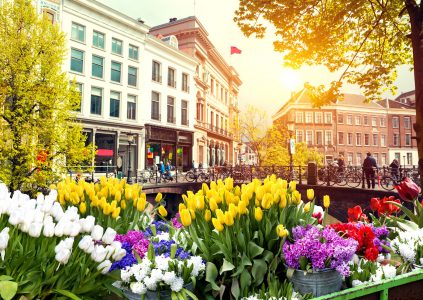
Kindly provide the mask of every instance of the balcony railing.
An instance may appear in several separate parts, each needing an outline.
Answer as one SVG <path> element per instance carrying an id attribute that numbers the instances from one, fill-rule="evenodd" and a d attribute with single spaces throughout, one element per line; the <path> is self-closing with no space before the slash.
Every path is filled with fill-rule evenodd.
<path id="1" fill-rule="evenodd" d="M 229 137 L 233 137 L 233 134 L 230 132 L 219 127 L 213 125 L 213 124 L 202 122 L 197 120 L 197 124 L 198 126 L 207 130 L 210 132 L 218 134 L 224 136 Z"/>

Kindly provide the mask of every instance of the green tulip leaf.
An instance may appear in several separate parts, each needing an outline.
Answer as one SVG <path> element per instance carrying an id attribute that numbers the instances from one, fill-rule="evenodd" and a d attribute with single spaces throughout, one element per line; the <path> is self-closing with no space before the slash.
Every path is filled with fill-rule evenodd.
<path id="1" fill-rule="evenodd" d="M 274 257 L 274 255 L 271 251 L 267 250 L 266 249 L 263 253 L 263 257 L 266 262 L 269 263 L 271 262 Z"/>
<path id="2" fill-rule="evenodd" d="M 71 292 L 66 290 L 58 289 L 57 289 L 54 291 L 65 296 L 71 299 L 76 300 L 83 300 Z"/>
<path id="3" fill-rule="evenodd" d="M 235 299 L 238 299 L 240 295 L 240 290 L 239 283 L 237 278 L 234 278 L 232 279 L 231 292 Z"/>
<path id="4" fill-rule="evenodd" d="M 260 285 L 263 282 L 264 278 L 264 277 L 267 271 L 267 266 L 266 262 L 262 259 L 255 259 L 254 262 L 251 272 L 254 279 L 255 283 L 256 286 Z"/>
<path id="5" fill-rule="evenodd" d="M 229 262 L 225 259 L 223 259 L 223 263 L 221 268 L 220 270 L 220 274 L 224 273 L 224 272 L 233 270 L 236 267 L 231 263 Z"/>
<path id="6" fill-rule="evenodd" d="M 251 284 L 251 276 L 249 272 L 245 269 L 244 270 L 241 274 L 240 279 L 240 284 L 241 294 L 243 294 L 246 289 L 248 289 Z"/>
<path id="7" fill-rule="evenodd" d="M 263 253 L 264 249 L 263 248 L 258 246 L 258 245 L 251 241 L 249 241 L 248 245 L 249 257 L 252 258 L 253 258 Z"/>
<path id="8" fill-rule="evenodd" d="M 219 291 L 219 287 L 217 285 L 215 281 L 218 275 L 218 271 L 216 267 L 213 263 L 209 262 L 207 262 L 206 269 L 206 281 L 209 282 L 213 290 Z"/>
<path id="9" fill-rule="evenodd" d="M 10 281 L 0 281 L 0 295 L 2 299 L 6 300 L 10 300 L 15 296 L 17 291 L 18 285 L 16 282 Z"/>
<path id="10" fill-rule="evenodd" d="M 0 281 L 9 281 L 13 280 L 13 277 L 5 275 L 1 275 L 0 277 Z"/>
<path id="11" fill-rule="evenodd" d="M 241 260 L 241 264 L 244 266 L 252 266 L 252 262 L 251 261 L 245 254 L 245 252 L 242 256 Z"/>

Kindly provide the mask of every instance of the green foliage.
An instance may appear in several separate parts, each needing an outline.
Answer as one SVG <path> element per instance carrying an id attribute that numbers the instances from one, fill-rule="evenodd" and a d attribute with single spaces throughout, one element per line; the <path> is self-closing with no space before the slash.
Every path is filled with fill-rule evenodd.
<path id="1" fill-rule="evenodd" d="M 63 172 L 66 165 L 90 164 L 95 150 L 91 147 L 85 147 L 85 137 L 82 133 L 80 125 L 75 122 L 75 110 L 79 107 L 80 98 L 74 84 L 69 85 L 69 80 L 62 70 L 65 54 L 65 36 L 60 30 L 58 25 L 53 25 L 45 18 L 40 18 L 30 0 L 5 1 L 0 9 L 0 44 L 5 45 L 0 52 L 0 137 L 0 180 L 8 184 L 11 190 L 33 191 L 32 187 L 45 188 Z"/>

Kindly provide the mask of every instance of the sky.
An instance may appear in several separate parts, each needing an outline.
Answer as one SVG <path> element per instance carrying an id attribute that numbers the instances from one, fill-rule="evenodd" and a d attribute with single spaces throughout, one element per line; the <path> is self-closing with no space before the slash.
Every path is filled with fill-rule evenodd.
<path id="1" fill-rule="evenodd" d="M 270 118 L 289 98 L 292 92 L 299 91 L 305 82 L 315 85 L 323 84 L 328 86 L 330 82 L 339 78 L 339 74 L 332 74 L 322 66 L 302 67 L 299 71 L 283 67 L 283 59 L 281 54 L 273 50 L 274 37 L 268 33 L 264 39 L 246 38 L 233 20 L 235 10 L 238 8 L 238 0 L 105 0 L 97 0 L 133 18 L 141 18 L 150 27 L 169 22 L 169 19 L 175 17 L 179 19 L 194 15 L 199 19 L 209 34 L 209 38 L 215 47 L 230 65 L 234 66 L 238 72 L 243 83 L 240 89 L 239 104 L 242 111 L 249 103 L 264 110 Z M 398 88 L 398 93 L 414 90 L 414 80 L 409 66 L 401 66 L 398 71 L 399 75 L 396 84 Z M 351 93 L 360 93 L 358 86 L 344 85 L 342 92 Z M 230 55 L 230 46 L 235 46 L 242 50 L 241 54 Z M 387 92 L 384 97 L 395 97 Z"/>

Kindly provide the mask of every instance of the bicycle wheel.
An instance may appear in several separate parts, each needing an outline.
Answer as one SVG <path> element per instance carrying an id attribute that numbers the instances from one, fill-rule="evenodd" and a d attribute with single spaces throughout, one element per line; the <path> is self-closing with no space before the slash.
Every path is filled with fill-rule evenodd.
<path id="1" fill-rule="evenodd" d="M 380 181 L 380 184 L 383 189 L 388 190 L 393 190 L 394 188 L 394 182 L 392 178 L 388 176 L 383 176 Z"/>
<path id="2" fill-rule="evenodd" d="M 358 187 L 361 183 L 361 176 L 359 174 L 355 173 L 351 173 L 346 176 L 346 182 L 349 187 Z"/>
<path id="3" fill-rule="evenodd" d="M 336 178 L 337 181 L 336 182 L 337 185 L 341 186 L 345 186 L 347 184 L 347 180 L 345 174 L 338 174 Z"/>
<path id="4" fill-rule="evenodd" d="M 200 173 L 198 177 L 198 181 L 203 182 L 207 182 L 209 179 L 209 175 L 205 173 Z"/>
<path id="5" fill-rule="evenodd" d="M 197 176 L 193 173 L 195 172 L 189 171 L 188 171 L 185 176 L 185 178 L 187 182 L 191 182 L 195 181 L 196 177 Z"/>
<path id="6" fill-rule="evenodd" d="M 156 176 L 154 176 L 154 173 L 150 173 L 149 182 L 151 183 L 155 183 L 159 181 L 156 181 Z"/>

